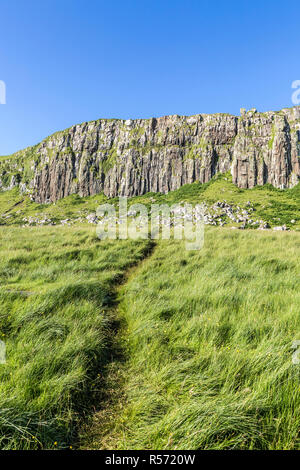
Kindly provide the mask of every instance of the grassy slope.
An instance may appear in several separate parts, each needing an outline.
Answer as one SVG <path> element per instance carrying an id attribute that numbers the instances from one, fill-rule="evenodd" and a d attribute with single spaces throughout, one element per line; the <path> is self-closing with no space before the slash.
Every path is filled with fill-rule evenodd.
<path id="1" fill-rule="evenodd" d="M 165 195 L 158 193 L 149 193 L 145 195 L 128 199 L 128 203 L 144 203 L 149 209 L 154 200 L 161 204 L 165 203 L 171 204 L 183 201 L 195 204 L 205 201 L 210 205 L 219 200 L 225 200 L 231 204 L 246 207 L 247 201 L 252 201 L 256 210 L 254 214 L 255 218 L 264 220 L 272 226 L 285 224 L 295 230 L 300 230 L 300 184 L 289 190 L 278 190 L 269 185 L 258 186 L 250 190 L 243 190 L 232 184 L 230 174 L 215 176 L 209 183 L 203 184 L 195 183 L 186 185 L 177 190 Z M 11 225 L 23 225 L 23 217 L 37 217 L 47 216 L 56 223 L 67 218 L 74 220 L 96 211 L 97 207 L 107 201 L 117 205 L 118 198 L 108 200 L 103 194 L 82 198 L 77 195 L 73 195 L 58 201 L 56 204 L 38 204 L 30 201 L 29 197 L 20 195 L 18 189 L 0 193 L 0 224 Z M 1 217 L 4 213 L 11 217 L 7 218 Z M 291 219 L 295 219 L 296 223 L 291 225 Z"/>
<path id="2" fill-rule="evenodd" d="M 204 184 L 194 183 L 185 185 L 179 189 L 171 192 L 166 195 L 158 194 L 153 193 L 131 199 L 132 202 L 136 202 L 143 203 L 150 206 L 152 199 L 161 204 L 165 203 L 170 204 L 178 203 L 182 201 L 194 204 L 205 202 L 210 205 L 218 201 L 222 201 L 226 200 L 228 204 L 239 205 L 244 208 L 248 200 L 252 202 L 256 210 L 254 214 L 256 220 L 260 218 L 270 223 L 271 226 L 281 225 L 285 224 L 289 227 L 295 229 L 300 229 L 300 184 L 293 188 L 288 190 L 278 190 L 270 185 L 258 186 L 252 189 L 241 189 L 232 183 L 230 174 L 224 175 L 216 175 L 209 183 Z M 295 219 L 296 223 L 291 225 L 291 219 Z"/>
<path id="3" fill-rule="evenodd" d="M 5 341 L 7 349 L 7 364 L 0 364 L 0 448 L 5 449 L 66 447 L 71 440 L 78 413 L 82 414 L 92 401 L 95 393 L 103 388 L 102 375 L 111 353 L 109 343 L 112 324 L 111 312 L 114 286 L 127 268 L 142 257 L 149 243 L 145 241 L 100 242 L 96 237 L 94 227 L 73 229 L 65 227 L 53 228 L 45 227 L 26 230 L 14 228 L 1 228 L 0 237 L 0 338 Z"/>
<path id="4" fill-rule="evenodd" d="M 115 404 L 115 409 L 105 429 L 97 417 L 82 440 L 82 446 L 92 448 L 151 449 L 300 449 L 299 431 L 300 425 L 299 409 L 300 405 L 299 366 L 292 364 L 292 341 L 300 338 L 300 319 L 299 264 L 300 234 L 293 233 L 234 232 L 230 230 L 208 228 L 206 232 L 205 246 L 200 252 L 187 252 L 179 242 L 160 242 L 151 258 L 147 260 L 123 288 L 121 312 L 127 323 L 127 329 L 123 336 L 128 359 L 123 371 L 124 399 Z"/>
<path id="5" fill-rule="evenodd" d="M 0 192 L 0 224 L 11 225 L 24 225 L 23 217 L 48 217 L 52 220 L 57 223 L 62 220 L 69 218 L 73 219 L 86 216 L 88 214 L 95 211 L 98 206 L 106 202 L 108 199 L 101 194 L 94 196 L 83 198 L 77 195 L 72 195 L 66 198 L 60 200 L 55 204 L 38 204 L 31 201 L 28 196 L 24 196 L 20 194 L 18 189 L 16 188 L 10 191 Z M 9 219 L 3 218 L 3 215 L 10 215 Z"/>

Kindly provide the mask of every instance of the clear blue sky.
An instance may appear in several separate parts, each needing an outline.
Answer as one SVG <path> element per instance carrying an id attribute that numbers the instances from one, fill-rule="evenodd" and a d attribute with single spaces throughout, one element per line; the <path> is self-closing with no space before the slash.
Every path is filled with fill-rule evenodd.
<path id="1" fill-rule="evenodd" d="M 224 112 L 239 114 L 240 107 L 255 108 L 263 111 L 291 106 L 291 82 L 300 78 L 299 45 L 299 2 L 286 0 L 237 1 L 165 0 L 0 0 L 0 80 L 5 81 L 7 88 L 7 105 L 0 105 L 0 155 L 5 155 L 38 142 L 48 135 L 77 123 L 102 117 L 111 118 L 145 118 L 170 114 L 186 114 Z"/>

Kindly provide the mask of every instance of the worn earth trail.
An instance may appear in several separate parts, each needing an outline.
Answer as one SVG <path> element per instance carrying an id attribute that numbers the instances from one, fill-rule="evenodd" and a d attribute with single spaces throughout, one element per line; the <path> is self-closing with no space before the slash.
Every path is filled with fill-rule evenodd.
<path id="1" fill-rule="evenodd" d="M 93 414 L 81 428 L 79 432 L 79 438 L 76 447 L 83 449 L 88 449 L 107 450 L 115 448 L 118 437 L 114 432 L 115 424 L 126 401 L 126 397 L 124 393 L 124 384 L 126 380 L 126 365 L 128 358 L 126 335 L 126 324 L 121 310 L 119 307 L 124 295 L 124 287 L 144 266 L 150 259 L 155 249 L 156 245 L 155 241 L 150 241 L 147 249 L 142 260 L 129 268 L 115 289 L 113 296 L 113 305 L 111 314 L 113 324 L 112 335 L 110 339 L 111 349 L 111 359 L 103 373 L 104 391 L 99 398 L 99 403 L 95 406 Z"/>

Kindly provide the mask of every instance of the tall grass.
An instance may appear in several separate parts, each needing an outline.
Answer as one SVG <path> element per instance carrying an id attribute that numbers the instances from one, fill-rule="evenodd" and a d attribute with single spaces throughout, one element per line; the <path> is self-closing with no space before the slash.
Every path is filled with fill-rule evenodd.
<path id="1" fill-rule="evenodd" d="M 104 441 L 107 448 L 133 449 L 299 449 L 300 409 L 300 366 L 292 363 L 292 341 L 300 338 L 300 316 L 299 263 L 300 236 L 296 233 L 233 232 L 227 229 L 207 229 L 205 247 L 200 252 L 185 251 L 182 242 L 160 242 L 151 258 L 147 260 L 123 288 L 120 309 L 128 325 L 123 337 L 128 359 L 123 370 L 124 399 L 118 404 L 105 437 L 96 421 L 90 428 L 90 440 L 83 442 L 83 447 L 100 448 Z"/>
<path id="2" fill-rule="evenodd" d="M 299 449 L 300 366 L 292 363 L 292 342 L 300 338 L 299 233 L 246 232 L 207 228 L 204 248 L 198 252 L 186 251 L 184 243 L 177 241 L 160 241 L 152 255 L 132 272 L 128 282 L 119 291 L 119 320 L 125 322 L 116 345 L 112 331 L 115 326 L 115 291 L 126 270 L 143 257 L 152 244 L 148 241 L 115 241 L 101 242 L 95 237 L 94 228 L 45 227 L 28 229 L 2 228 L 0 236 L 0 337 L 7 345 L 7 363 L 0 365 L 0 449 L 64 448 L 73 443 L 81 417 L 89 413 L 92 405 L 113 388 L 122 387 L 123 396 L 118 403 L 110 403 L 110 423 L 97 422 L 89 428 L 83 447 L 133 449 Z M 113 377 L 103 377 L 112 359 L 112 348 L 121 344 L 126 361 L 115 362 L 111 369 Z"/>
<path id="3" fill-rule="evenodd" d="M 0 449 L 65 448 L 72 442 L 78 419 L 87 410 L 94 395 L 98 397 L 105 384 L 102 379 L 105 364 L 110 361 L 110 340 L 113 318 L 111 314 L 114 287 L 119 281 L 128 267 L 143 257 L 148 245 L 147 241 L 100 242 L 96 237 L 94 227 L 73 229 L 64 227 L 56 228 L 45 227 L 28 229 L 2 228 L 0 235 L 0 339 L 5 340 L 7 351 L 7 363 L 0 365 Z"/>

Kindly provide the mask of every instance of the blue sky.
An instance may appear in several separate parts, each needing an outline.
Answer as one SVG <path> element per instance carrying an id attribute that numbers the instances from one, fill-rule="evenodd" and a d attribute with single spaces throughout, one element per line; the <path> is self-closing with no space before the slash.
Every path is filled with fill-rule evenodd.
<path id="1" fill-rule="evenodd" d="M 271 0 L 253 1 L 141 0 L 0 0 L 0 79 L 7 84 L 6 105 L 0 105 L 0 155 L 5 155 L 38 142 L 48 135 L 76 123 L 101 118 L 145 118 L 170 114 L 186 114 L 224 112 L 239 114 L 240 107 L 256 108 L 262 111 L 280 109 L 291 105 L 291 82 L 300 78 L 299 51 L 299 2 Z"/>

